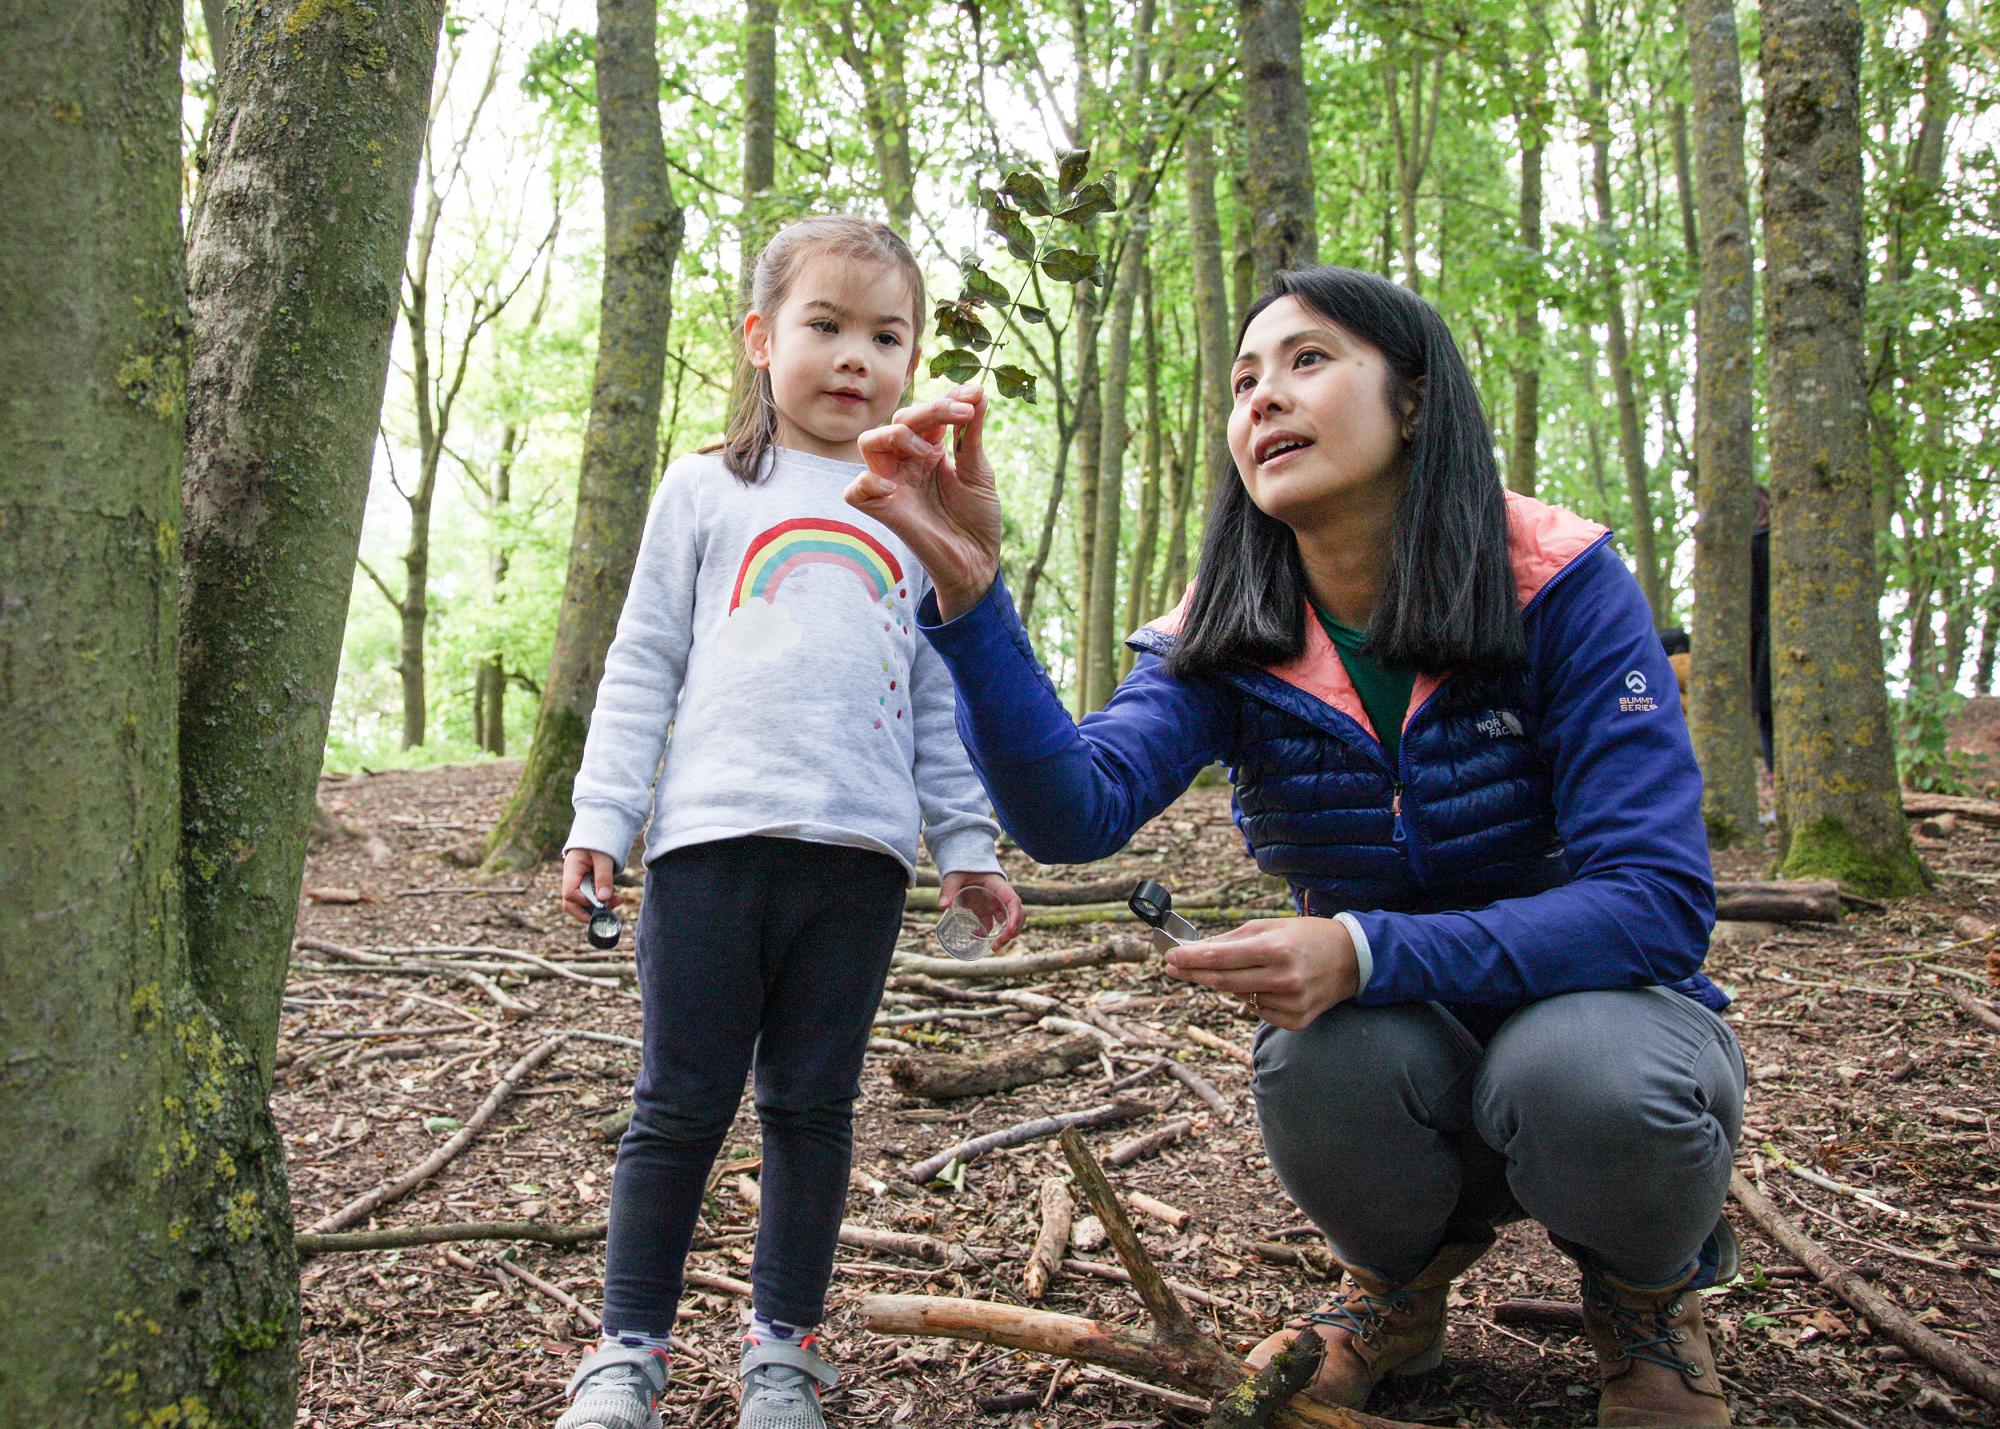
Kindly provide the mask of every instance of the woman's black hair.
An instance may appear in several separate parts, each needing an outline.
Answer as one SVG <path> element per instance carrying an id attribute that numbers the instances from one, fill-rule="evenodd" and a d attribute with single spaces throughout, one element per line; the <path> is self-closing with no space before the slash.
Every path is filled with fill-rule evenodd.
<path id="1" fill-rule="evenodd" d="M 1237 338 L 1268 305 L 1288 296 L 1382 353 L 1391 375 L 1384 398 L 1398 418 L 1414 404 L 1413 432 L 1401 455 L 1405 480 L 1395 516 L 1386 578 L 1362 651 L 1385 666 L 1431 673 L 1494 674 L 1522 663 L 1525 650 L 1515 582 L 1509 559 L 1505 500 L 1478 391 L 1444 321 L 1428 303 L 1407 289 L 1373 274 L 1335 265 L 1280 272 L 1268 292 L 1249 308 Z M 1302 654 L 1306 644 L 1307 588 L 1297 543 L 1289 527 L 1255 507 L 1226 448 L 1221 452 L 1194 590 L 1167 667 L 1183 678 L 1237 664 L 1280 665 Z"/>

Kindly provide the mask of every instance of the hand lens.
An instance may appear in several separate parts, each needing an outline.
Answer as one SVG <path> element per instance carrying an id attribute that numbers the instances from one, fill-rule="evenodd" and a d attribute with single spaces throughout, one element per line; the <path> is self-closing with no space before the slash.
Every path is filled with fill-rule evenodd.
<path id="1" fill-rule="evenodd" d="M 1172 895 L 1162 884 L 1153 880 L 1143 880 L 1131 895 L 1127 903 L 1133 914 L 1152 929 L 1152 942 L 1157 951 L 1165 952 L 1183 943 L 1200 940 L 1201 934 L 1188 920 L 1172 911 Z"/>
<path id="2" fill-rule="evenodd" d="M 578 892 L 593 909 L 587 928 L 587 937 L 592 946 L 604 950 L 615 948 L 619 942 L 622 931 L 622 923 L 616 912 L 596 897 L 592 879 L 588 877 L 579 884 Z"/>

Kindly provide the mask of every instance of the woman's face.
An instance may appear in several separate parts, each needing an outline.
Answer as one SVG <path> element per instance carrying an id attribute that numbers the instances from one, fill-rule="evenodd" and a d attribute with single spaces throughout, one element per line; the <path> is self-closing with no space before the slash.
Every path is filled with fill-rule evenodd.
<path id="1" fill-rule="evenodd" d="M 1230 378 L 1234 405 L 1228 427 L 1229 447 L 1248 495 L 1261 511 L 1293 528 L 1360 515 L 1393 512 L 1402 484 L 1403 427 L 1411 415 L 1391 410 L 1391 373 L 1379 349 L 1339 328 L 1295 297 L 1286 296 L 1265 307 L 1246 329 Z"/>

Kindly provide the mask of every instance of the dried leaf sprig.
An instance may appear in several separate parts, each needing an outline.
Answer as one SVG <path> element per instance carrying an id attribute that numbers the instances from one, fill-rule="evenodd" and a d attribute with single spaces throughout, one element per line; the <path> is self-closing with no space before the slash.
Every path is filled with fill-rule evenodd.
<path id="1" fill-rule="evenodd" d="M 1088 180 L 1089 149 L 1067 150 L 1060 157 L 1057 176 L 1052 182 L 1029 168 L 1008 173 L 998 189 L 981 188 L 981 204 L 989 228 L 1002 238 L 1011 254 L 1027 266 L 1020 286 L 1012 293 L 983 269 L 976 252 L 968 252 L 961 263 L 961 290 L 956 298 L 938 302 L 934 311 L 938 334 L 948 345 L 931 360 L 929 373 L 962 383 L 990 372 L 1002 396 L 1035 401 L 1035 375 L 1018 365 L 993 363 L 1001 345 L 980 315 L 985 307 L 1032 324 L 1047 321 L 1047 311 L 1021 300 L 1037 271 L 1054 281 L 1073 286 L 1081 282 L 1104 284 L 1102 256 L 1054 243 L 1058 223 L 1079 227 L 1099 215 L 1117 211 L 1108 176 Z M 1028 218 L 1045 219 L 1038 234 L 1029 225 Z"/>

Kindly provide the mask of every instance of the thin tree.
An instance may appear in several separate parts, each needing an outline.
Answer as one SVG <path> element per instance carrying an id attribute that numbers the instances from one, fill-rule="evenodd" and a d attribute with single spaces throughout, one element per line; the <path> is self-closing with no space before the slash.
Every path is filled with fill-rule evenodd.
<path id="1" fill-rule="evenodd" d="M 1386 57 L 1383 65 L 1384 99 L 1395 151 L 1400 247 L 1404 285 L 1417 294 L 1422 292 L 1422 275 L 1417 256 L 1419 190 L 1430 162 L 1440 112 L 1445 58 L 1441 51 L 1427 58 L 1420 52 Z M 1405 97 L 1403 69 L 1408 66 L 1408 93 Z"/>
<path id="2" fill-rule="evenodd" d="M 1542 284 L 1543 239 L 1542 224 L 1544 168 L 1548 129 L 1547 56 L 1544 10 L 1538 0 L 1530 9 L 1523 81 L 1515 100 L 1515 119 L 1522 149 L 1517 224 L 1521 267 L 1515 293 L 1512 398 L 1513 418 L 1508 431 L 1507 486 L 1528 497 L 1536 494 L 1539 438 L 1542 334 L 1540 304 Z"/>
<path id="3" fill-rule="evenodd" d="M 1196 444 L 1203 466 L 1222 450 L 1231 403 L 1226 383 L 1219 378 L 1230 366 L 1231 313 L 1216 196 L 1217 169 L 1213 145 L 1212 101 L 1202 101 L 1190 116 L 1182 140 L 1195 323 L 1201 368 L 1208 376 L 1200 386 L 1201 433 Z M 1190 43 L 1197 8 L 1184 0 L 1178 13 L 1183 47 Z"/>
<path id="4" fill-rule="evenodd" d="M 1750 690 L 1751 540 L 1755 509 L 1752 430 L 1754 293 L 1739 46 L 1733 0 L 1684 0 L 1694 118 L 1693 180 L 1700 272 L 1697 316 L 1696 453 L 1698 521 L 1695 529 L 1694 608 L 1691 636 L 1690 727 L 1704 782 L 1704 814 L 1712 844 L 1720 849 L 1758 836 L 1756 728 Z"/>
<path id="5" fill-rule="evenodd" d="M 404 276 L 401 311 L 412 355 L 408 374 L 419 462 L 412 486 L 405 490 L 390 468 L 389 480 L 408 507 L 410 519 L 403 557 L 404 579 L 400 594 L 364 559 L 360 567 L 400 617 L 399 672 L 402 694 L 402 744 L 405 749 L 421 746 L 427 738 L 426 644 L 432 512 L 456 405 L 470 371 L 472 353 L 482 333 L 504 313 L 557 237 L 560 211 L 517 274 L 507 274 L 517 243 L 511 225 L 502 235 L 497 262 L 469 283 L 471 305 L 457 333 L 447 332 L 447 318 L 454 291 L 434 292 L 436 249 L 446 205 L 465 177 L 467 156 L 500 75 L 501 47 L 497 43 L 459 134 L 448 137 L 440 132 L 452 79 L 462 51 L 450 46 L 436 86 L 427 127 L 421 178 L 422 202 L 414 222 Z"/>
<path id="6" fill-rule="evenodd" d="M 1122 639 L 1117 627 L 1121 609 L 1118 597 L 1118 573 L 1123 553 L 1121 530 L 1124 505 L 1124 455 L 1129 442 L 1128 405 L 1133 320 L 1148 254 L 1151 184 L 1140 183 L 1125 203 L 1117 274 L 1107 315 L 1108 351 L 1105 360 L 1091 563 L 1086 569 L 1088 630 L 1079 699 L 1082 710 L 1099 709 L 1117 684 Z M 1151 82 L 1151 38 L 1156 15 L 1156 0 L 1140 0 L 1131 37 L 1126 102 L 1129 121 L 1138 123 L 1140 135 L 1133 161 L 1136 173 L 1150 170 L 1156 142 L 1154 127 L 1145 118 Z"/>
<path id="7" fill-rule="evenodd" d="M 776 180 L 777 76 L 776 35 L 778 0 L 745 0 L 741 40 L 743 75 L 742 208 L 738 229 L 740 250 L 738 300 L 747 302 L 758 254 L 769 235 L 768 203 Z"/>
<path id="8" fill-rule="evenodd" d="M 8 32 L 21 49 L 0 77 L 9 141 L 0 147 L 0 251 L 26 259 L 9 270 L 0 363 L 13 419 L 0 426 L 1 666 L 11 695 L 0 715 L 0 863 L 23 874 L 0 914 L 0 1063 L 9 1069 L 0 1130 L 20 1154 L 0 1168 L 0 1295 L 13 1310 L 0 1351 L 8 1423 L 103 1429 L 140 1423 L 289 1426 L 296 1415 L 297 1289 L 282 1149 L 266 1103 L 287 953 L 349 594 L 441 5 L 417 3 L 352 18 L 282 1 L 243 14 L 221 86 L 202 206 L 186 249 L 179 226 L 180 6 L 133 0 L 108 6 L 22 10 Z"/>
<path id="9" fill-rule="evenodd" d="M 1591 152 L 1591 187 L 1596 213 L 1597 286 L 1601 295 L 1608 332 L 1606 351 L 1614 389 L 1619 441 L 1630 508 L 1629 534 L 1639 579 L 1657 623 L 1665 619 L 1668 605 L 1667 587 L 1657 555 L 1649 476 L 1640 429 L 1619 254 L 1610 165 L 1611 135 L 1607 95 L 1610 53 L 1595 0 L 1585 0 L 1582 38 L 1588 61 L 1587 110 Z"/>
<path id="10" fill-rule="evenodd" d="M 1143 389 L 1145 402 L 1144 419 L 1143 474 L 1138 528 L 1135 535 L 1123 625 L 1126 632 L 1136 630 L 1148 617 L 1147 605 L 1152 594 L 1152 574 L 1158 549 L 1163 497 L 1163 421 L 1159 375 L 1159 326 L 1155 309 L 1153 271 L 1151 264 L 1141 271 L 1141 313 Z M 1121 641 L 1120 678 L 1131 672 L 1136 654 Z"/>
<path id="11" fill-rule="evenodd" d="M 683 218 L 670 190 L 659 107 L 661 80 L 656 48 L 658 0 L 600 0 L 595 58 L 606 229 L 599 340 L 566 583 L 534 734 L 522 778 L 488 843 L 488 869 L 528 867 L 558 851 L 570 822 L 569 800 L 607 651 L 632 574 L 656 466 L 673 271 L 682 240 Z"/>
<path id="12" fill-rule="evenodd" d="M 1772 511 L 1772 640 L 1775 733 L 1784 875 L 1832 877 L 1866 894 L 1900 894 L 1920 890 L 1922 880 L 1901 808 L 1883 676 L 1864 408 L 1862 159 L 1859 105 L 1860 16 L 1854 0 L 1765 0 L 1761 56 L 1766 101 L 1762 193 L 1766 273 Z"/>
<path id="13" fill-rule="evenodd" d="M 1263 288 L 1279 270 L 1311 265 L 1317 261 L 1317 235 L 1310 132 L 1310 104 L 1303 72 L 1301 15 L 1297 0 L 1238 0 L 1238 22 L 1243 70 L 1243 120 L 1250 237 L 1256 287 Z"/>

